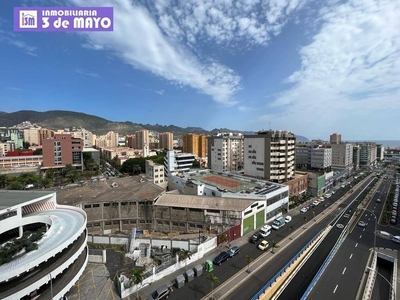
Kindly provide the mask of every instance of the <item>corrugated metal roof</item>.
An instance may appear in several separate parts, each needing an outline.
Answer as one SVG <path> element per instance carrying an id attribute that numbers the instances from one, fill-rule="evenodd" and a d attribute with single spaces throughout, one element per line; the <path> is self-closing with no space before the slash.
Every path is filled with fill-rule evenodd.
<path id="1" fill-rule="evenodd" d="M 163 193 L 153 205 L 160 206 L 167 206 L 189 208 L 207 209 L 220 210 L 231 210 L 242 211 L 256 202 L 255 200 L 232 198 L 218 197 L 205 196 L 185 195 L 181 195 L 174 193 Z"/>

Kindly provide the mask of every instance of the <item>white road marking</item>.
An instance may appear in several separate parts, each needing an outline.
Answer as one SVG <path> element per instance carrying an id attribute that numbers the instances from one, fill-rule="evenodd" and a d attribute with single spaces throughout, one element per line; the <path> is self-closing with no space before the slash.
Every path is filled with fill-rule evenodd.
<path id="1" fill-rule="evenodd" d="M 333 292 L 334 293 L 335 293 L 338 287 L 338 286 L 337 284 Z"/>
<path id="2" fill-rule="evenodd" d="M 361 234 L 359 238 L 360 238 L 361 240 L 362 236 Z"/>
<path id="3" fill-rule="evenodd" d="M 346 267 L 345 267 L 342 273 L 342 275 L 345 273 L 346 269 Z"/>
<path id="4" fill-rule="evenodd" d="M 349 258 L 350 260 L 352 258 L 353 254 L 351 254 Z"/>
<path id="5" fill-rule="evenodd" d="M 355 247 L 359 246 L 358 245 L 358 243 L 356 243 Z"/>
<path id="6" fill-rule="evenodd" d="M 365 231 L 365 228 L 362 230 Z"/>

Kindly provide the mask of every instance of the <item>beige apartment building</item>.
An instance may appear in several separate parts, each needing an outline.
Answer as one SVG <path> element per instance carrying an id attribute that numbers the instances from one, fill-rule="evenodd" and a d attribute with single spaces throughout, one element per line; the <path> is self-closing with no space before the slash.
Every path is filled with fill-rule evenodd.
<path id="1" fill-rule="evenodd" d="M 353 163 L 353 147 L 351 143 L 339 143 L 337 144 L 333 144 L 331 145 L 332 151 L 332 167 L 344 167 L 348 168 L 352 167 Z"/>
<path id="2" fill-rule="evenodd" d="M 145 169 L 146 175 L 149 180 L 153 183 L 161 187 L 166 187 L 166 186 L 168 182 L 164 177 L 164 165 L 158 164 L 150 160 L 146 160 Z"/>
<path id="3" fill-rule="evenodd" d="M 341 143 L 341 134 L 337 133 L 332 133 L 334 134 L 330 135 L 330 143 L 332 144 L 336 144 Z"/>
<path id="4" fill-rule="evenodd" d="M 39 144 L 41 147 L 43 140 L 45 140 L 54 137 L 55 133 L 53 130 L 45 129 L 39 129 Z"/>
<path id="5" fill-rule="evenodd" d="M 208 138 L 208 156 L 207 154 L 208 162 L 208 168 L 215 171 L 222 172 L 229 172 L 238 171 L 243 168 L 244 137 L 241 133 L 236 134 L 230 133 L 219 133 Z"/>
<path id="6" fill-rule="evenodd" d="M 93 147 L 93 133 L 85 129 L 79 129 L 75 131 L 70 132 L 73 137 L 82 139 L 84 143 L 84 147 L 86 148 L 90 148 Z"/>
<path id="7" fill-rule="evenodd" d="M 259 131 L 257 135 L 244 135 L 244 174 L 250 176 L 269 180 L 280 183 L 290 180 L 294 178 L 295 162 L 295 151 L 296 137 L 291 131 L 271 130 Z"/>
<path id="8" fill-rule="evenodd" d="M 24 141 L 29 143 L 29 144 L 34 146 L 39 145 L 40 145 L 40 142 L 39 129 L 24 129 Z"/>
<path id="9" fill-rule="evenodd" d="M 173 150 L 173 142 L 174 144 L 173 137 L 173 133 L 167 132 L 163 133 L 160 133 L 159 136 L 159 147 L 160 149 L 164 149 Z"/>
<path id="10" fill-rule="evenodd" d="M 136 148 L 139 149 L 143 149 L 146 145 L 149 149 L 150 138 L 149 140 L 149 131 L 147 130 L 140 130 L 135 132 L 136 140 Z"/>
<path id="11" fill-rule="evenodd" d="M 118 137 L 119 137 L 118 133 L 114 133 L 112 130 L 105 135 L 100 136 L 96 138 L 96 146 L 100 148 L 114 148 L 118 146 Z"/>

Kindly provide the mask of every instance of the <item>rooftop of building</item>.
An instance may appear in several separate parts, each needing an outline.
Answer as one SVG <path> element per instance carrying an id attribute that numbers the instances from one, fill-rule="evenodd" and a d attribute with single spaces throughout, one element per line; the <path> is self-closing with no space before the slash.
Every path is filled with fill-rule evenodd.
<path id="1" fill-rule="evenodd" d="M 189 183 L 200 184 L 204 184 L 207 188 L 221 192 L 228 193 L 245 195 L 264 196 L 281 188 L 286 188 L 286 186 L 284 185 L 264 180 L 234 174 L 218 172 L 207 169 L 201 169 L 175 175 L 184 179 Z"/>
<path id="2" fill-rule="evenodd" d="M 78 203 L 120 201 L 151 200 L 155 199 L 158 195 L 164 191 L 164 189 L 146 180 L 140 180 L 141 176 L 133 176 L 131 177 L 117 178 L 99 182 L 89 182 L 81 186 L 57 190 L 57 202 L 61 204 L 74 205 Z M 113 188 L 111 185 L 114 181 L 118 186 Z"/>
<path id="3" fill-rule="evenodd" d="M 99 152 L 99 150 L 91 147 L 85 147 L 87 148 L 83 148 L 82 152 Z"/>
<path id="4" fill-rule="evenodd" d="M 32 190 L 26 191 L 2 190 L 0 190 L 0 210 L 6 209 L 11 207 L 20 205 L 24 203 L 44 196 L 47 196 L 54 193 L 54 191 L 36 191 Z"/>
<path id="5" fill-rule="evenodd" d="M 161 206 L 189 208 L 204 209 L 221 210 L 238 211 L 242 211 L 253 204 L 255 200 L 246 199 L 230 198 L 224 198 L 208 196 L 186 195 L 182 195 L 173 191 L 171 192 L 163 193 L 156 201 L 154 204 L 156 206 Z"/>

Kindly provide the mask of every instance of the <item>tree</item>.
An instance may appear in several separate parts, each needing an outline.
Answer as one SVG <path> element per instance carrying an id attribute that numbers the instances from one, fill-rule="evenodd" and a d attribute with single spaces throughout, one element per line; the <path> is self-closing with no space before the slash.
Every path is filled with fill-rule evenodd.
<path id="1" fill-rule="evenodd" d="M 68 172 L 72 171 L 77 169 L 71 165 L 73 164 L 66 164 L 65 169 L 65 174 L 70 173 Z"/>
<path id="2" fill-rule="evenodd" d="M 133 167 L 133 172 L 136 176 L 136 174 L 140 174 L 142 171 L 141 166 L 137 164 L 136 163 Z"/>
<path id="3" fill-rule="evenodd" d="M 69 183 L 73 183 L 79 179 L 80 175 L 77 170 L 71 170 L 73 171 L 69 171 L 66 175 L 67 180 Z"/>
<path id="4" fill-rule="evenodd" d="M 220 235 L 221 248 L 223 245 L 223 244 L 227 242 L 228 241 L 226 233 L 224 233 Z"/>
<path id="5" fill-rule="evenodd" d="M 31 146 L 29 142 L 24 141 L 23 144 L 23 149 L 29 149 L 30 145 Z"/>
<path id="6" fill-rule="evenodd" d="M 247 254 L 249 255 L 246 255 L 247 263 L 247 273 L 250 273 L 250 269 L 249 268 L 250 264 L 253 260 L 253 258 L 251 254 Z"/>
<path id="7" fill-rule="evenodd" d="M 8 181 L 7 175 L 3 174 L 0 174 L 0 188 L 5 188 Z"/>
<path id="8" fill-rule="evenodd" d="M 308 218 L 306 217 L 308 216 L 303 216 L 304 223 L 306 223 Z"/>
<path id="9" fill-rule="evenodd" d="M 144 279 L 143 274 L 145 270 L 145 268 L 140 268 L 138 269 L 131 269 L 132 278 L 131 276 L 132 281 L 136 286 L 137 284 L 137 288 L 136 290 L 137 294 L 136 299 L 139 299 L 138 295 L 139 285 L 142 285 L 142 283 Z"/>
<path id="10" fill-rule="evenodd" d="M 187 267 L 187 259 L 189 259 L 190 260 L 193 254 L 190 250 L 182 249 L 178 252 L 179 261 L 181 261 L 185 260 L 185 270 Z"/>
<path id="11" fill-rule="evenodd" d="M 193 164 L 193 168 L 200 168 L 200 162 L 198 160 L 194 160 Z"/>
<path id="12" fill-rule="evenodd" d="M 277 244 L 278 243 L 273 240 L 272 242 L 271 253 L 275 253 L 275 248 L 278 248 L 280 246 Z"/>
<path id="13" fill-rule="evenodd" d="M 43 155 L 43 152 L 41 148 L 36 148 L 38 149 L 34 150 L 33 155 Z"/>
<path id="14" fill-rule="evenodd" d="M 214 285 L 214 284 L 218 284 L 220 283 L 218 277 L 211 273 L 209 275 L 208 273 L 207 279 L 210 280 L 211 284 L 211 293 L 213 293 Z M 214 299 L 213 294 L 212 295 L 212 299 Z"/>

